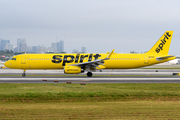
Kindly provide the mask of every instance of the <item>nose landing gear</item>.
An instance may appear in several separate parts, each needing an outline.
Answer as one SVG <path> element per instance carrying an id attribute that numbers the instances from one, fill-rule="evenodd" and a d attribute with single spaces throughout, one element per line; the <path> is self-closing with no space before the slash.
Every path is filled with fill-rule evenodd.
<path id="1" fill-rule="evenodd" d="M 26 76 L 25 71 L 26 73 L 26 70 L 22 70 L 24 71 L 22 75 L 22 77 L 25 77 Z"/>

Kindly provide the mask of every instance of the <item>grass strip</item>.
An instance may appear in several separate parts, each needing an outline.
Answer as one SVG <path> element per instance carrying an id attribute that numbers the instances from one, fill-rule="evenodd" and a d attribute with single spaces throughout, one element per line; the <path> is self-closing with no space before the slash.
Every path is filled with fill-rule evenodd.
<path id="1" fill-rule="evenodd" d="M 97 120 L 102 119 L 110 119 L 141 120 L 160 120 L 158 119 L 165 120 L 170 120 L 179 119 L 180 117 L 180 101 L 175 101 L 177 102 L 171 101 L 115 101 L 111 102 L 59 102 L 31 103 L 6 103 L 0 104 L 0 119 L 80 119 L 84 120 L 84 119 L 88 120 L 97 119 Z"/>
<path id="2" fill-rule="evenodd" d="M 82 87 L 82 89 L 80 84 L 72 84 L 72 86 L 71 87 L 67 87 L 65 83 L 62 83 L 54 86 L 54 84 L 35 84 L 15 83 L 17 84 L 9 83 L 1 83 L 0 86 L 0 102 L 4 103 L 5 102 L 44 102 L 48 101 L 55 102 L 73 102 L 71 101 L 78 102 L 88 102 L 109 101 L 135 101 L 142 100 L 175 101 L 179 101 L 180 99 L 180 94 L 179 90 L 180 88 L 180 84 L 176 83 L 161 83 L 157 84 L 151 83 L 150 84 L 146 83 L 95 83 L 91 84 L 89 82 L 86 86 L 86 88 Z"/>

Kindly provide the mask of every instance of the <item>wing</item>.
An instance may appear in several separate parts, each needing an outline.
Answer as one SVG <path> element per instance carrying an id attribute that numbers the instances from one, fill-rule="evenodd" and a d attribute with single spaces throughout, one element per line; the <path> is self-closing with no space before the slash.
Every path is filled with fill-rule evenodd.
<path id="1" fill-rule="evenodd" d="M 109 60 L 114 51 L 114 48 L 111 53 L 105 58 L 104 59 L 100 59 L 92 61 L 81 63 L 75 64 L 71 64 L 71 66 L 77 66 L 85 68 L 89 67 L 90 68 L 97 69 L 95 68 L 100 69 L 101 69 L 105 68 L 104 64 L 104 60 Z"/>

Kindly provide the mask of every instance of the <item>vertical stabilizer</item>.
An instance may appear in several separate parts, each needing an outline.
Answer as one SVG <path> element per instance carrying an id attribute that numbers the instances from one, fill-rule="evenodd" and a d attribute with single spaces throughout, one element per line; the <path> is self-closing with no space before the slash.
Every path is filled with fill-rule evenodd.
<path id="1" fill-rule="evenodd" d="M 173 31 L 166 31 L 156 43 L 147 53 L 150 53 L 154 54 L 155 53 L 159 54 L 168 55 L 169 49 L 170 46 L 173 33 Z"/>

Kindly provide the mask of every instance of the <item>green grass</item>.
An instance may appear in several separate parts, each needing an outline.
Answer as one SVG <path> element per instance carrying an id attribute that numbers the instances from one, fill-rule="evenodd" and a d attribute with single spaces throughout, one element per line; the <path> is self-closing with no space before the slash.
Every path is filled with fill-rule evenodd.
<path id="1" fill-rule="evenodd" d="M 83 119 L 81 120 L 88 119 L 119 119 L 142 120 L 146 119 L 147 120 L 157 120 L 155 119 L 168 120 L 179 119 L 180 117 L 180 101 L 143 101 L 117 101 L 115 102 L 62 102 L 58 102 L 54 103 L 50 102 L 42 103 L 8 103 L 0 104 L 0 119 Z"/>
<path id="2" fill-rule="evenodd" d="M 135 84 L 127 83 L 107 83 L 109 84 L 104 83 L 100 84 L 96 83 L 92 84 L 88 84 L 87 83 L 86 88 L 81 88 L 80 84 L 72 84 L 72 86 L 71 87 L 67 87 L 65 83 L 54 86 L 54 84 L 25 84 L 21 83 L 17 84 L 5 83 L 1 83 L 0 86 L 0 102 L 23 102 L 21 101 L 30 102 L 44 102 L 48 101 L 55 102 L 59 101 L 60 102 L 83 101 L 95 102 L 100 101 L 119 101 L 144 100 L 180 100 L 180 84 L 176 83 L 153 84 L 148 84 L 142 83 L 144 84 L 134 83 Z"/>
<path id="3" fill-rule="evenodd" d="M 85 88 L 81 88 L 80 84 L 74 84 L 73 83 L 71 87 L 67 87 L 65 83 L 54 86 L 54 84 L 27 84 L 19 83 L 15 84 L 11 83 L 0 83 L 0 119 L 83 119 L 119 119 L 142 120 L 146 119 L 155 120 L 157 119 L 166 120 L 180 119 L 180 83 L 161 83 L 157 84 L 135 83 L 112 83 L 107 84 L 105 83 L 101 83 L 87 84 Z"/>

